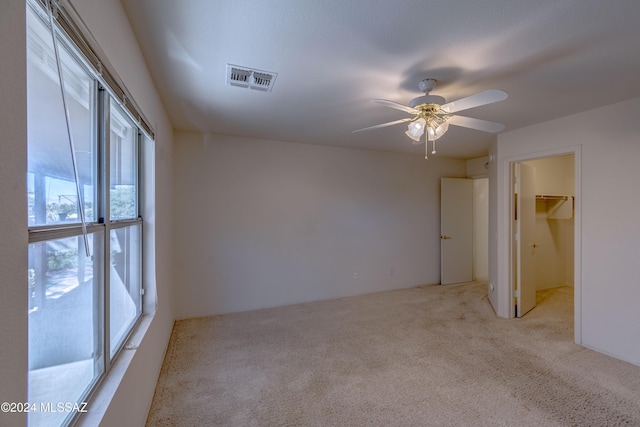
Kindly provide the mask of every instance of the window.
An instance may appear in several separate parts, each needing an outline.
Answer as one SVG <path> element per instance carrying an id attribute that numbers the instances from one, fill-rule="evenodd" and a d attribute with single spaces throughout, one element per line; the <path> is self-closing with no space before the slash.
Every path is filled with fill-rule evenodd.
<path id="1" fill-rule="evenodd" d="M 57 42 L 72 144 L 69 139 L 55 51 L 46 11 L 34 2 L 28 4 L 27 83 L 28 129 L 27 224 L 29 228 L 28 312 L 29 316 L 29 402 L 39 409 L 29 413 L 29 426 L 57 426 L 70 424 L 77 412 L 56 411 L 57 405 L 83 402 L 107 372 L 142 315 L 143 299 L 142 273 L 143 265 L 142 248 L 144 225 L 141 209 L 141 147 L 144 129 L 111 93 L 111 89 L 66 36 L 58 35 Z"/>

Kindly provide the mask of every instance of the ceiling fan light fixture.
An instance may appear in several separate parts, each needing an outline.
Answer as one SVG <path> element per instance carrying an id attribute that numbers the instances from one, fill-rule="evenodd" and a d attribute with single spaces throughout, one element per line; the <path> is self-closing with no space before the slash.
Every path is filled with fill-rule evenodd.
<path id="1" fill-rule="evenodd" d="M 410 133 L 410 131 L 406 131 L 405 134 L 410 138 L 417 143 L 418 142 L 420 141 L 420 136 L 415 136 Z"/>
<path id="2" fill-rule="evenodd" d="M 411 100 L 407 106 L 393 101 L 381 99 L 375 99 L 371 101 L 407 113 L 413 116 L 357 130 L 352 132 L 374 129 L 409 122 L 408 128 L 405 134 L 412 139 L 415 145 L 422 144 L 421 137 L 425 134 L 425 159 L 427 159 L 429 151 L 428 142 L 432 142 L 432 154 L 436 154 L 436 140 L 442 137 L 448 130 L 450 124 L 492 133 L 497 133 L 503 130 L 504 126 L 498 123 L 456 115 L 457 112 L 497 102 L 507 98 L 506 92 L 499 90 L 488 90 L 447 103 L 443 97 L 429 94 L 435 87 L 436 79 L 423 79 L 417 87 L 425 94 Z"/>
<path id="3" fill-rule="evenodd" d="M 433 141 L 438 139 L 445 134 L 448 130 L 449 126 L 448 121 L 444 120 L 438 123 L 434 119 L 430 124 L 427 129 L 428 135 L 428 139 Z"/>
<path id="4" fill-rule="evenodd" d="M 426 120 L 423 118 L 419 118 L 409 123 L 407 132 L 404 133 L 415 141 L 419 141 L 422 135 L 424 134 L 426 125 Z"/>

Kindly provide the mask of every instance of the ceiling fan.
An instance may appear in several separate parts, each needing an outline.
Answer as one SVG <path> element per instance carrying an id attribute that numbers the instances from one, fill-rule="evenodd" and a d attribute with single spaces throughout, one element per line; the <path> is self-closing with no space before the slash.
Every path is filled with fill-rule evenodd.
<path id="1" fill-rule="evenodd" d="M 436 154 L 435 141 L 447 132 L 449 125 L 465 127 L 492 133 L 496 133 L 505 129 L 503 124 L 452 114 L 457 112 L 507 99 L 507 93 L 501 90 L 488 90 L 454 101 L 447 103 L 444 97 L 429 94 L 436 86 L 436 80 L 427 78 L 418 83 L 418 89 L 426 94 L 412 99 L 407 106 L 392 101 L 380 99 L 373 99 L 372 102 L 403 111 L 412 115 L 411 117 L 364 128 L 353 131 L 357 132 L 390 126 L 410 121 L 406 135 L 413 139 L 415 144 L 421 143 L 421 137 L 425 133 L 425 158 L 427 158 L 428 148 L 428 142 L 432 141 L 432 154 Z"/>

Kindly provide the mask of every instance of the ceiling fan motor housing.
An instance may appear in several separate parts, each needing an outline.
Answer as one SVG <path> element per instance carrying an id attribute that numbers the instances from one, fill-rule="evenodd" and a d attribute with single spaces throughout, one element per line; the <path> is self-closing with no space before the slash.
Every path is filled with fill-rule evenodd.
<path id="1" fill-rule="evenodd" d="M 429 92 L 435 88 L 437 81 L 434 79 L 427 78 L 420 81 L 418 85 L 419 90 L 428 94 Z"/>
<path id="2" fill-rule="evenodd" d="M 435 88 L 437 81 L 434 79 L 427 78 L 420 81 L 418 85 L 419 90 L 425 93 L 425 95 L 412 99 L 409 103 L 410 108 L 414 108 L 428 104 L 433 104 L 442 105 L 446 103 L 446 101 L 444 97 L 428 94 Z"/>
<path id="3" fill-rule="evenodd" d="M 435 95 L 426 95 L 418 97 L 412 99 L 409 103 L 410 108 L 415 108 L 421 105 L 426 104 L 433 104 L 442 105 L 446 103 L 445 98 Z"/>

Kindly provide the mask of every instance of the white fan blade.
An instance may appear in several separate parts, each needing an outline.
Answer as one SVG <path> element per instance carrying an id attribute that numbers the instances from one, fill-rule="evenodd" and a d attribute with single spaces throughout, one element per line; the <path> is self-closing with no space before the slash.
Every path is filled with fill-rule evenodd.
<path id="1" fill-rule="evenodd" d="M 419 111 L 411 107 L 407 106 L 387 100 L 379 99 L 374 99 L 370 101 L 376 103 L 377 103 L 385 106 L 403 111 L 414 115 L 419 113 Z"/>
<path id="2" fill-rule="evenodd" d="M 461 116 L 453 116 L 447 120 L 448 124 L 464 127 L 470 128 L 492 133 L 497 133 L 503 130 L 505 126 L 503 124 L 472 118 Z"/>
<path id="3" fill-rule="evenodd" d="M 352 131 L 352 133 L 379 128 L 390 126 L 402 123 L 413 120 L 415 119 L 412 116 L 411 118 L 407 118 L 381 124 L 369 127 L 356 130 Z"/>
<path id="4" fill-rule="evenodd" d="M 441 109 L 447 112 L 452 113 L 488 104 L 500 101 L 505 99 L 508 97 L 507 93 L 501 90 L 487 90 L 477 94 L 454 101 L 448 103 L 441 106 Z"/>

